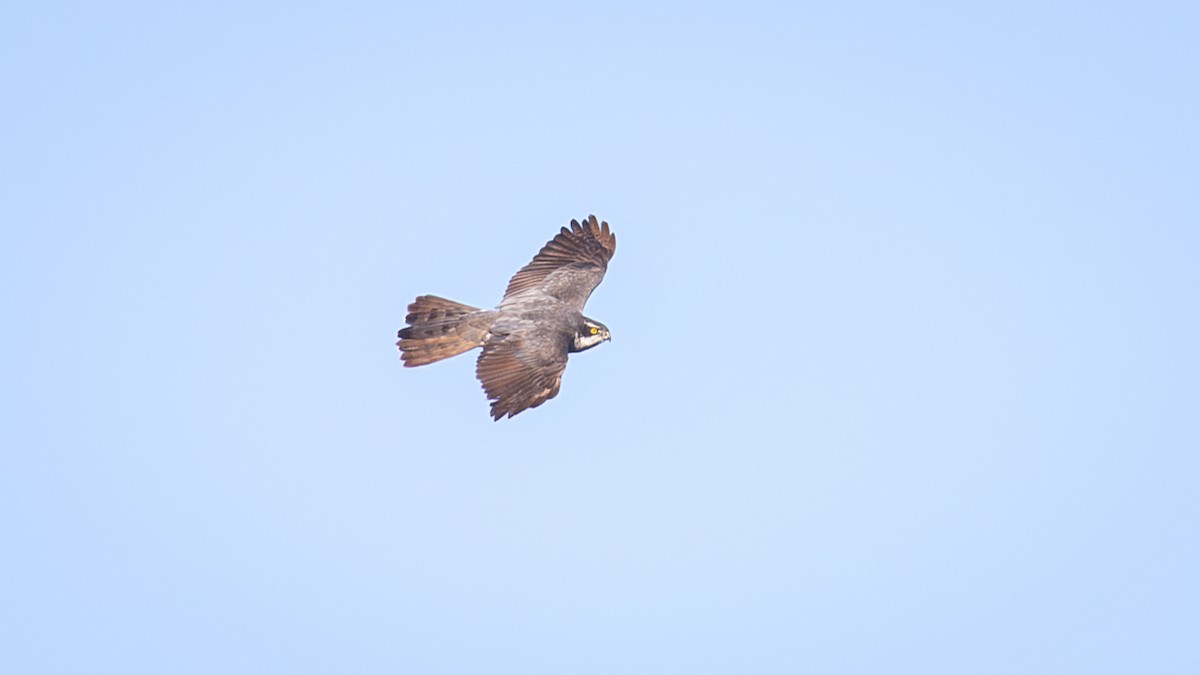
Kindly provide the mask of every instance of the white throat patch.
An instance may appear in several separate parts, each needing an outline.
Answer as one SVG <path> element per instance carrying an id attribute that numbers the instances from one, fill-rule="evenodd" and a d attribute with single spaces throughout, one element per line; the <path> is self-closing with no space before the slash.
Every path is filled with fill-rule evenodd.
<path id="1" fill-rule="evenodd" d="M 595 334 L 590 334 L 576 335 L 574 338 L 574 347 L 576 351 L 581 351 L 597 345 L 605 340 L 606 336 L 602 331 Z"/>

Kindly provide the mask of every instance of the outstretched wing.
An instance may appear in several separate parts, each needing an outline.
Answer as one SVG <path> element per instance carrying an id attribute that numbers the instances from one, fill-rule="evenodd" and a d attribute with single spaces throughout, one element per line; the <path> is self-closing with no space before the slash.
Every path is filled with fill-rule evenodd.
<path id="1" fill-rule="evenodd" d="M 565 227 L 525 266 L 512 277 L 505 292 L 504 300 L 533 289 L 556 298 L 581 312 L 589 296 L 603 278 L 609 261 L 615 252 L 616 236 L 610 232 L 607 222 L 599 222 L 593 214 L 582 224 L 572 219 L 569 229 Z"/>
<path id="2" fill-rule="evenodd" d="M 524 410 L 538 406 L 557 395 L 567 362 L 567 345 L 563 336 L 542 331 L 531 333 L 511 333 L 505 340 L 488 344 L 477 361 L 476 374 L 491 401 L 491 414 L 495 421 L 506 415 L 511 417 Z"/>

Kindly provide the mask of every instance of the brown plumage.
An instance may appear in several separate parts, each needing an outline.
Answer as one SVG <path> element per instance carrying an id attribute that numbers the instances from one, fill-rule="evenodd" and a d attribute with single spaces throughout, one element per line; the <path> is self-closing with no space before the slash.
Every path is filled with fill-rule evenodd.
<path id="1" fill-rule="evenodd" d="M 573 296 L 568 299 L 579 304 L 577 310 L 581 311 L 587 298 L 603 277 L 608 262 L 615 252 L 616 236 L 610 232 L 607 222 L 597 223 L 596 216 L 590 216 L 583 226 L 572 219 L 570 231 L 564 226 L 558 235 L 545 245 L 533 259 L 512 277 L 505 292 L 505 299 L 545 283 L 552 274 L 567 269 L 579 269 L 594 275 L 596 270 L 600 274 L 590 286 L 582 285 L 569 289 L 582 297 Z"/>
<path id="2" fill-rule="evenodd" d="M 489 317 L 479 309 L 432 295 L 417 297 L 409 306 L 406 322 L 411 326 L 399 332 L 401 356 L 405 366 L 418 366 L 444 359 L 483 345 L 490 325 Z"/>
<path id="3" fill-rule="evenodd" d="M 408 308 L 407 327 L 399 330 L 397 343 L 405 366 L 419 366 L 447 358 L 480 346 L 484 348 L 477 362 L 476 373 L 490 401 L 494 420 L 540 405 L 558 393 L 569 352 L 583 351 L 611 338 L 606 326 L 581 315 L 585 302 L 602 279 L 617 243 L 607 224 L 591 216 L 582 224 L 572 219 L 569 229 L 565 227 L 511 278 L 501 303 L 495 310 L 483 310 L 435 296 L 419 296 Z"/>

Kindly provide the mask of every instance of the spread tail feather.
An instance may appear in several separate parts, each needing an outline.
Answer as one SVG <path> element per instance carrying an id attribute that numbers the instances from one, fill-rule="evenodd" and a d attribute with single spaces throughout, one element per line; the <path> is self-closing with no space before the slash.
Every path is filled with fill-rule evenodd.
<path id="1" fill-rule="evenodd" d="M 427 295 L 418 297 L 408 307 L 406 321 L 409 325 L 399 331 L 397 344 L 406 367 L 425 365 L 459 354 L 483 345 L 489 335 L 490 328 L 495 316 L 495 311 L 480 309 L 435 296 Z"/>

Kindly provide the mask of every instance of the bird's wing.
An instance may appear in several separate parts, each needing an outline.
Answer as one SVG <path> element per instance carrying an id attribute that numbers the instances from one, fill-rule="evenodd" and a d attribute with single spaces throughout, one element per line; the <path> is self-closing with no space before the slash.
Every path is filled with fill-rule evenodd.
<path id="1" fill-rule="evenodd" d="M 532 261 L 518 271 L 510 281 L 504 295 L 505 300 L 532 289 L 537 289 L 566 303 L 577 311 L 581 311 L 591 293 L 603 278 L 609 261 L 615 252 L 616 238 L 610 231 L 607 222 L 598 222 L 593 214 L 582 225 L 574 220 L 542 248 Z"/>
<path id="2" fill-rule="evenodd" d="M 565 336 L 538 331 L 537 333 L 511 334 L 505 340 L 487 344 L 477 361 L 476 374 L 491 401 L 491 414 L 496 421 L 505 415 L 511 417 L 524 410 L 538 406 L 557 395 L 567 362 L 567 345 Z"/>

